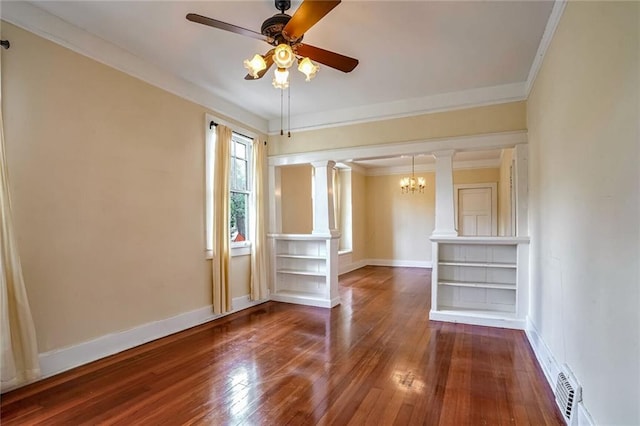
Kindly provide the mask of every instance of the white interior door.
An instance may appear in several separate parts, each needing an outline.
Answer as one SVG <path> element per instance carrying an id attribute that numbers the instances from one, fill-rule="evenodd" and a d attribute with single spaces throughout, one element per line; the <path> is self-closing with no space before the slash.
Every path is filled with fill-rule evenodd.
<path id="1" fill-rule="evenodd" d="M 495 235 L 493 230 L 494 214 L 493 210 L 492 187 L 477 187 L 475 188 L 461 188 L 457 190 L 458 212 L 458 234 L 462 236 L 488 236 Z"/>

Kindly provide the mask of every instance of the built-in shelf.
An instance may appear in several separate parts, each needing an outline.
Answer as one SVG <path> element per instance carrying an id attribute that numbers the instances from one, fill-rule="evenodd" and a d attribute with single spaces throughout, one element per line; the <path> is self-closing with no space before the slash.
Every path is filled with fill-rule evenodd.
<path id="1" fill-rule="evenodd" d="M 323 307 L 333 307 L 339 303 L 337 274 L 338 242 L 338 236 L 307 234 L 271 234 L 272 271 L 271 278 L 271 299 L 277 301 Z"/>
<path id="2" fill-rule="evenodd" d="M 447 237 L 445 238 L 433 238 L 432 303 L 430 319 L 437 320 L 513 328 L 524 328 L 527 302 L 528 246 L 528 239 L 520 237 Z"/>
<path id="3" fill-rule="evenodd" d="M 516 263 L 496 263 L 478 262 L 474 262 L 452 261 L 444 260 L 437 263 L 442 266 L 453 266 L 476 267 L 499 268 L 510 268 L 514 269 L 518 267 Z"/>
<path id="4" fill-rule="evenodd" d="M 499 289 L 511 290 L 515 291 L 516 287 L 515 284 L 494 283 L 488 282 L 477 282 L 455 281 L 447 281 L 439 280 L 438 283 L 440 285 L 463 287 L 486 288 Z"/>
<path id="5" fill-rule="evenodd" d="M 277 270 L 277 273 L 296 275 L 316 276 L 321 277 L 325 277 L 327 273 L 320 271 L 312 271 L 294 270 L 280 269 L 282 270 Z"/>
<path id="6" fill-rule="evenodd" d="M 516 317 L 515 312 L 495 311 L 491 311 L 476 309 L 448 306 L 445 305 L 441 307 L 440 311 L 444 313 L 459 313 L 467 315 L 474 315 L 483 317 L 500 318 L 508 318 L 515 319 Z"/>
<path id="7" fill-rule="evenodd" d="M 326 256 L 303 255 L 282 254 L 277 254 L 276 257 L 281 258 L 299 259 L 320 260 L 326 260 Z"/>

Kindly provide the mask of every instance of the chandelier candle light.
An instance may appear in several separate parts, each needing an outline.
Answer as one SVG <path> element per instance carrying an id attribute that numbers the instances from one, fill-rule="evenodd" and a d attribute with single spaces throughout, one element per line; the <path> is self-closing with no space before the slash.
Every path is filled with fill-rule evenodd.
<path id="1" fill-rule="evenodd" d="M 412 156 L 412 169 L 410 177 L 405 177 L 400 180 L 401 190 L 403 194 L 408 193 L 413 193 L 417 191 L 420 193 L 423 193 L 426 186 L 426 182 L 423 176 L 416 179 L 414 171 L 414 156 Z"/>

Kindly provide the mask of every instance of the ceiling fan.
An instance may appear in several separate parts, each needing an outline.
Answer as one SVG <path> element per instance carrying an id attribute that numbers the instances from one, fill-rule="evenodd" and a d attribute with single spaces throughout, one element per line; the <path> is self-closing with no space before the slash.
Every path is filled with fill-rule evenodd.
<path id="1" fill-rule="evenodd" d="M 330 67 L 347 73 L 352 71 L 360 62 L 356 59 L 323 49 L 302 43 L 304 33 L 308 30 L 339 4 L 341 0 L 304 0 L 292 17 L 284 12 L 292 6 L 290 0 L 275 0 L 275 6 L 280 12 L 265 20 L 262 25 L 260 33 L 228 23 L 193 13 L 187 14 L 186 19 L 190 21 L 265 41 L 275 47 L 263 55 L 256 55 L 250 60 L 245 60 L 245 67 L 250 71 L 245 80 L 261 79 L 271 66 L 275 63 L 277 67 L 273 83 L 276 88 L 284 89 L 288 87 L 288 69 L 294 62 L 298 61 L 298 69 L 306 75 L 308 82 L 317 73 L 318 66 L 313 64 L 312 60 Z"/>

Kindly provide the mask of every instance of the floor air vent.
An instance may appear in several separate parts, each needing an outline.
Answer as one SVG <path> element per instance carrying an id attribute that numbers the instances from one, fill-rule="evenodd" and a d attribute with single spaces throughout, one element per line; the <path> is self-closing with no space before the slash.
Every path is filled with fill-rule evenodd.
<path id="1" fill-rule="evenodd" d="M 560 372 L 558 375 L 555 392 L 556 403 L 557 403 L 568 425 L 569 424 L 574 410 L 577 405 L 577 403 L 581 401 L 581 388 L 571 373 L 567 372 Z"/>

